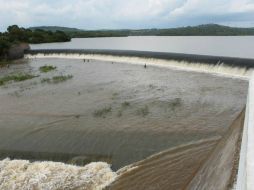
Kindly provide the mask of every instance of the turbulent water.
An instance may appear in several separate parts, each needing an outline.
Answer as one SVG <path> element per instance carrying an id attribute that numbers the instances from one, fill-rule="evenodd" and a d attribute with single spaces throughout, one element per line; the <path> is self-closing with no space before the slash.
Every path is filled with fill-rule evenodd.
<path id="1" fill-rule="evenodd" d="M 37 162 L 31 163 L 25 160 L 12 160 L 7 159 L 0 161 L 0 190 L 22 190 L 41 189 L 45 190 L 52 189 L 59 189 L 63 190 L 74 189 L 78 190 L 95 189 L 101 189 L 107 185 L 115 179 L 116 175 L 110 168 L 108 164 L 101 162 L 95 163 L 91 163 L 83 167 L 79 167 L 71 165 L 67 165 L 62 163 L 52 162 Z"/>
<path id="2" fill-rule="evenodd" d="M 144 167 L 161 168 L 169 162 L 163 162 L 161 158 L 172 157 L 171 161 L 194 159 L 192 163 L 185 162 L 182 166 L 188 170 L 179 170 L 174 174 L 176 179 L 181 176 L 182 182 L 188 181 L 189 177 L 205 160 L 218 141 L 225 133 L 232 122 L 245 106 L 248 82 L 240 77 L 245 77 L 249 74 L 244 70 L 239 70 L 226 68 L 228 74 L 233 73 L 234 78 L 208 74 L 204 67 L 197 72 L 172 69 L 152 65 L 153 60 L 147 60 L 147 69 L 141 64 L 128 64 L 119 62 L 120 58 L 114 61 L 72 59 L 50 58 L 34 58 L 19 64 L 15 64 L 0 70 L 0 77 L 15 73 L 31 73 L 39 76 L 33 79 L 21 82 L 8 83 L 0 88 L 0 100 L 1 104 L 0 115 L 0 146 L 1 158 L 36 160 L 62 161 L 68 164 L 74 164 L 83 166 L 82 168 L 66 165 L 65 174 L 73 170 L 74 172 L 85 171 L 93 175 L 92 166 L 102 168 L 102 175 L 109 176 L 107 180 L 101 179 L 97 182 L 98 175 L 95 175 L 92 184 L 84 176 L 84 189 L 92 189 L 98 185 L 105 185 L 116 177 L 107 164 L 100 162 L 108 162 L 115 171 L 119 169 L 118 174 L 124 171 L 123 167 L 157 154 L 151 158 L 154 164 L 148 166 L 144 160 Z M 14 166 L 16 162 L 21 162 L 21 167 L 10 171 L 10 176 L 14 176 L 24 170 L 24 184 L 30 173 L 22 167 L 22 162 L 30 167 L 46 164 L 46 172 L 42 166 L 37 175 L 43 175 L 52 167 L 59 166 L 60 172 L 65 169 L 64 165 L 45 162 L 28 163 L 28 161 L 16 161 L 3 160 L 0 165 L 4 168 Z M 72 75 L 73 78 L 63 82 L 55 84 L 42 82 L 57 75 Z M 50 173 L 53 177 L 46 177 L 45 185 L 54 183 L 55 179 L 64 180 L 56 169 Z M 54 71 L 47 73 L 41 73 L 38 68 L 44 65 L 52 65 L 58 68 Z M 69 188 L 80 187 L 81 183 L 77 178 L 77 186 L 74 185 L 76 178 L 71 180 Z M 9 171 L 0 169 L 0 176 Z M 99 164 L 85 165 L 99 160 Z M 167 62 L 158 62 L 157 65 L 165 65 Z M 211 72 L 223 74 L 222 68 L 219 72 Z M 59 181 L 55 183 L 61 185 L 63 181 Z M 169 176 L 165 173 L 164 181 Z M 94 185 L 89 188 L 87 184 Z M 8 185 L 7 180 L 4 184 Z"/>

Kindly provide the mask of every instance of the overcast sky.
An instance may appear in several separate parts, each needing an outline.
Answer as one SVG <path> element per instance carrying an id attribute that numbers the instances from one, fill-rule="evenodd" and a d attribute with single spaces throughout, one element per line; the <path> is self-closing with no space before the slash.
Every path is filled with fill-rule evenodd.
<path id="1" fill-rule="evenodd" d="M 109 29 L 132 28 L 166 28 L 182 26 L 195 25 L 209 23 L 215 23 L 233 26 L 254 27 L 254 0 L 0 0 L 0 30 L 3 31 L 10 25 L 17 24 L 24 27 L 49 25 L 54 26 L 61 26 L 74 27 L 84 29 Z"/>

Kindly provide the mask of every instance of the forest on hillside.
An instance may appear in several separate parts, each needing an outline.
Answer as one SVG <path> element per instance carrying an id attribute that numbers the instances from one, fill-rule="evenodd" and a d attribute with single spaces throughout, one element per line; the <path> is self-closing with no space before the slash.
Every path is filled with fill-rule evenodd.
<path id="1" fill-rule="evenodd" d="M 141 29 L 135 30 L 131 29 L 111 30 L 83 30 L 74 28 L 45 26 L 41 27 L 34 27 L 31 29 L 41 29 L 49 31 L 54 31 L 59 30 L 64 32 L 68 35 L 73 38 L 77 38 L 100 37 L 114 37 L 137 36 L 237 36 L 254 35 L 254 28 L 244 28 L 232 27 L 215 24 L 204 24 L 206 25 L 192 26 L 182 27 L 176 28 L 156 29 Z"/>

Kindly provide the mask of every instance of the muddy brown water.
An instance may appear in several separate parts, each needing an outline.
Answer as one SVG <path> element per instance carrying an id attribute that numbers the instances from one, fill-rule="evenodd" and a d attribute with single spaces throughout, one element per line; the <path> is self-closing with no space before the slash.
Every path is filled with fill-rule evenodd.
<path id="1" fill-rule="evenodd" d="M 142 160 L 158 152 L 186 144 L 192 144 L 213 139 L 217 140 L 225 133 L 232 122 L 245 106 L 248 82 L 240 79 L 222 77 L 201 73 L 180 71 L 150 66 L 145 69 L 142 65 L 135 65 L 123 63 L 115 63 L 91 60 L 87 63 L 82 60 L 44 58 L 46 59 L 32 59 L 0 69 L 0 77 L 19 72 L 31 73 L 41 76 L 27 81 L 9 83 L 0 87 L 0 155 L 2 159 L 8 157 L 35 160 L 52 160 L 83 165 L 92 161 L 105 161 L 112 164 L 112 168 L 116 170 L 134 162 Z M 215 140 L 211 143 L 201 145 L 189 156 L 198 155 L 192 167 L 196 168 L 204 158 L 215 145 Z M 56 84 L 41 83 L 42 79 L 58 75 L 73 75 L 72 79 Z M 57 70 L 46 73 L 39 73 L 39 66 L 50 65 L 56 66 Z"/>

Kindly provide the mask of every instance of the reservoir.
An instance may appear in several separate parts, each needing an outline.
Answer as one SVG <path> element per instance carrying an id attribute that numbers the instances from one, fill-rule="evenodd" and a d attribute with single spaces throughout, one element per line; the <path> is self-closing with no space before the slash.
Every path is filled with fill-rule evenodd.
<path id="1" fill-rule="evenodd" d="M 91 38 L 74 38 L 70 41 L 72 42 L 60 43 L 41 44 L 35 45 L 31 45 L 31 49 L 104 49 L 127 50 L 147 51 L 160 52 L 166 52 L 183 53 L 192 54 L 211 55 L 220 56 L 235 57 L 250 58 L 254 58 L 253 50 L 254 48 L 254 36 L 140 36 L 136 37 L 132 36 L 133 37 Z"/>

